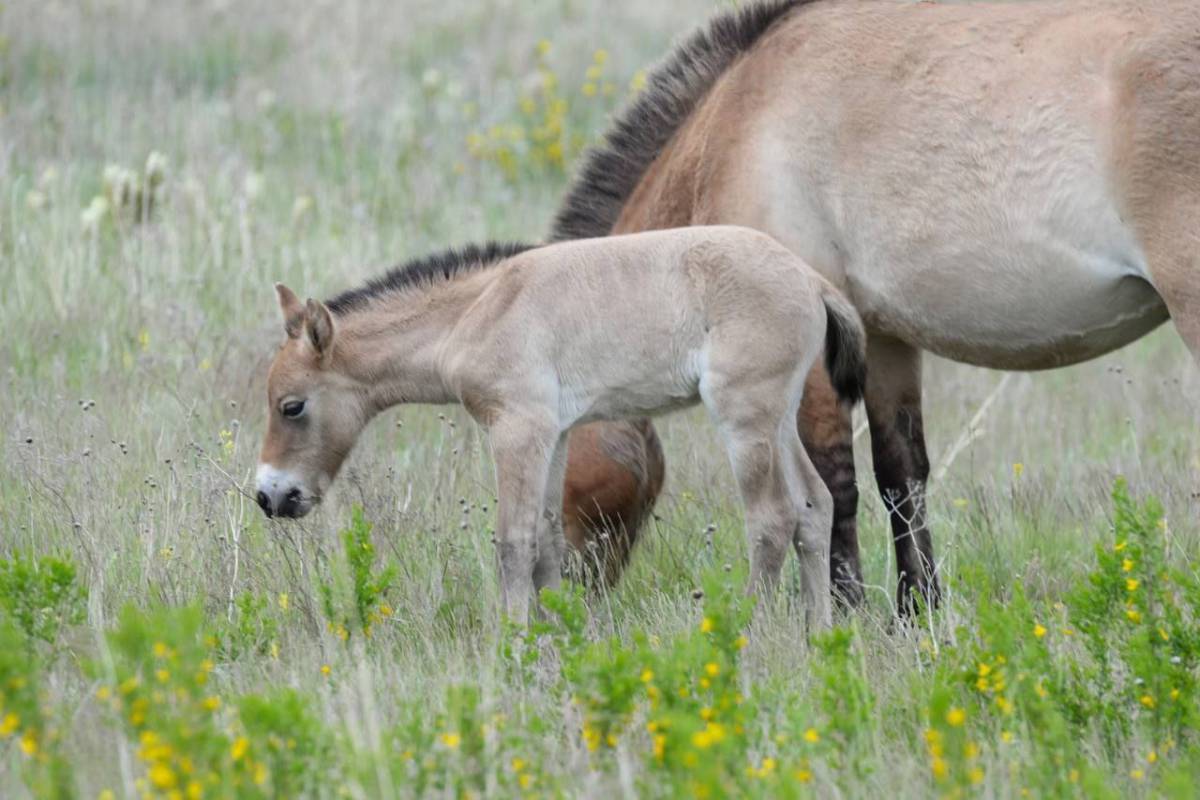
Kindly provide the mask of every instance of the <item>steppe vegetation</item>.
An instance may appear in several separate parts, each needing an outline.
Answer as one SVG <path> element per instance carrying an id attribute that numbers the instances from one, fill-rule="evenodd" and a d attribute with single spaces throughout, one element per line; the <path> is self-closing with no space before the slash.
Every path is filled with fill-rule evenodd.
<path id="1" fill-rule="evenodd" d="M 263 371 L 281 334 L 273 280 L 326 297 L 403 258 L 456 242 L 543 236 L 578 155 L 672 41 L 715 8 L 708 0 L 270 3 L 18 0 L 0 5 L 0 583 L 0 797 L 508 796 L 1191 797 L 1200 778 L 1198 503 L 1197 371 L 1170 326 L 1107 358 L 1052 373 L 1007 376 L 929 359 L 925 416 L 936 478 L 929 497 L 947 595 L 943 609 L 906 626 L 893 621 L 891 535 L 873 484 L 865 432 L 858 442 L 868 606 L 810 642 L 798 622 L 795 563 L 779 606 L 749 627 L 740 516 L 724 455 L 701 411 L 663 420 L 669 484 L 625 578 L 612 592 L 547 596 L 548 617 L 529 632 L 497 625 L 491 466 L 478 430 L 458 409 L 407 408 L 375 421 L 324 507 L 301 522 L 266 521 L 248 492 L 263 424 Z"/>

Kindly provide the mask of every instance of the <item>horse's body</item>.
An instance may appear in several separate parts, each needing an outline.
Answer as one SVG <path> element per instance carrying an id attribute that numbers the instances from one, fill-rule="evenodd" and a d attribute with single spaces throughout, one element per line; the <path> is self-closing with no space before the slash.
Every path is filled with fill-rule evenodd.
<path id="1" fill-rule="evenodd" d="M 258 475 L 259 502 L 267 513 L 299 517 L 324 493 L 366 422 L 385 407 L 404 402 L 459 402 L 487 430 L 497 468 L 499 562 L 505 610 L 524 621 L 534 591 L 559 582 L 563 552 L 561 523 L 567 432 L 581 423 L 658 414 L 704 402 L 726 444 L 746 509 L 752 586 L 774 587 L 789 545 L 799 553 L 807 611 L 815 625 L 829 624 L 829 537 L 833 500 L 802 446 L 794 424 L 808 373 L 823 350 L 834 385 L 842 399 L 855 400 L 864 386 L 865 337 L 857 315 L 838 291 L 789 251 L 762 233 L 738 227 L 697 227 L 564 243 L 444 266 L 440 275 L 411 266 L 334 300 L 302 306 L 287 287 L 278 287 L 288 338 L 276 357 L 268 379 L 269 423 Z"/>
<path id="2" fill-rule="evenodd" d="M 1171 317 L 1192 352 L 1200 356 L 1200 5 L 1186 0 L 1032 2 L 959 4 L 791 0 L 757 5 L 725 15 L 687 42 L 651 76 L 648 88 L 590 160 L 556 221 L 556 239 L 696 224 L 741 224 L 770 233 L 844 291 L 861 313 L 869 335 L 867 404 L 877 481 L 891 507 L 903 603 L 912 587 L 937 597 L 932 545 L 924 519 L 923 485 L 928 473 L 920 408 L 920 352 L 925 349 L 959 361 L 1003 369 L 1040 369 L 1083 361 L 1122 346 Z M 842 592 L 856 600 L 861 576 L 853 517 L 856 504 L 849 416 L 831 400 L 819 370 L 812 375 L 800 419 L 801 435 L 835 498 L 834 576 Z"/>

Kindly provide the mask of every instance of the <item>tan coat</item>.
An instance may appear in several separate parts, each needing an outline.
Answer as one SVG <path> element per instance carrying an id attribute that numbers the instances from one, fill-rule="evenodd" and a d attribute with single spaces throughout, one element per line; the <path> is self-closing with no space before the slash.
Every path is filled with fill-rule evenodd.
<path id="1" fill-rule="evenodd" d="M 455 272 L 452 277 L 405 283 L 402 279 L 360 298 L 336 316 L 314 300 L 303 307 L 286 286 L 278 289 L 289 336 L 271 367 L 268 382 L 269 422 L 258 477 L 260 502 L 268 513 L 295 517 L 306 513 L 329 486 L 363 426 L 378 412 L 399 402 L 461 403 L 489 433 L 499 481 L 498 547 L 505 611 L 523 621 L 535 589 L 558 584 L 563 551 L 560 525 L 567 431 L 584 422 L 660 414 L 703 402 L 724 438 L 746 507 L 752 586 L 774 587 L 788 546 L 800 556 L 806 606 L 814 625 L 830 622 L 828 553 L 831 498 L 800 443 L 794 423 L 807 373 L 823 350 L 835 383 L 846 400 L 856 400 L 863 386 L 864 338 L 858 317 L 835 289 L 786 249 L 762 233 L 735 227 L 699 227 L 549 245 Z"/>

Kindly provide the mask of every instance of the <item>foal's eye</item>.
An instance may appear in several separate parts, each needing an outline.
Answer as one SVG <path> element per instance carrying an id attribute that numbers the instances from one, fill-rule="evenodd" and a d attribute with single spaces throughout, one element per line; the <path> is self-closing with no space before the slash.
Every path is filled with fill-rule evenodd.
<path id="1" fill-rule="evenodd" d="M 305 408 L 305 401 L 289 401 L 283 404 L 281 411 L 284 417 L 292 418 L 299 417 L 303 412 Z"/>

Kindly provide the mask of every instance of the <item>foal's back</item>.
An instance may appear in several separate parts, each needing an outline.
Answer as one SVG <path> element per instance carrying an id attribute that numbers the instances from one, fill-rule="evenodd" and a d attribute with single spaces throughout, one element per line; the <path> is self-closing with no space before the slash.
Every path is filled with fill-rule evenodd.
<path id="1" fill-rule="evenodd" d="M 792 372 L 800 361 L 811 363 L 819 350 L 825 321 L 820 294 L 822 280 L 795 256 L 765 234 L 738 226 L 684 228 L 559 243 L 520 254 L 496 271 L 495 282 L 472 312 L 462 336 L 474 340 L 472 363 L 493 364 L 507 376 L 530 375 L 534 384 L 552 383 L 564 422 L 571 424 L 592 419 L 660 413 L 696 403 L 714 337 L 736 342 L 743 359 Z"/>

